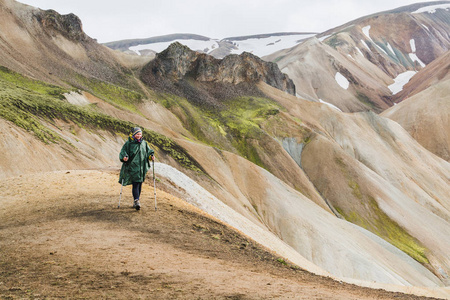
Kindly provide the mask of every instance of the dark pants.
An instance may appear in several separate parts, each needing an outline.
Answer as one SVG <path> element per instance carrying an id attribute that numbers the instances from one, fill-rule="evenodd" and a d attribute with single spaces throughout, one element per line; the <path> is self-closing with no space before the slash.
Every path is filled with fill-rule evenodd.
<path id="1" fill-rule="evenodd" d="M 133 182 L 132 185 L 132 190 L 133 198 L 134 200 L 139 199 L 140 199 L 140 197 L 142 186 L 142 182 Z"/>

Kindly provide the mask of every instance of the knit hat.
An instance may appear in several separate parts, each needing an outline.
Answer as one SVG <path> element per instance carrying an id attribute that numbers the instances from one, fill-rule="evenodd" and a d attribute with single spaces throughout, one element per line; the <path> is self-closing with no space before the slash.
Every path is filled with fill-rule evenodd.
<path id="1" fill-rule="evenodd" d="M 131 131 L 133 138 L 137 133 L 141 132 L 142 134 L 142 132 L 141 128 L 137 127 L 133 127 L 135 128 L 132 128 L 132 133 Z"/>

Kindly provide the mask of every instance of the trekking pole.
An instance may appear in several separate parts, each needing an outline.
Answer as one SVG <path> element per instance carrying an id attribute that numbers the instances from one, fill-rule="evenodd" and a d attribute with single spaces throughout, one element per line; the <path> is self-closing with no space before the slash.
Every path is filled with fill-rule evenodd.
<path id="1" fill-rule="evenodd" d="M 119 201 L 118 208 L 120 208 L 121 197 L 122 195 L 123 183 L 124 179 L 122 177 L 121 187 Z"/>
<path id="2" fill-rule="evenodd" d="M 120 208 L 120 205 L 122 193 L 123 188 L 124 178 L 122 178 L 121 184 L 121 188 L 119 200 L 118 208 Z M 123 173 L 124 177 L 126 173 L 126 169 L 127 165 L 125 163 L 124 175 Z M 124 158 L 128 158 L 128 154 L 127 156 Z"/>
<path id="3" fill-rule="evenodd" d="M 156 192 L 156 186 L 155 173 L 154 164 L 154 160 L 152 160 L 153 168 L 153 180 L 154 190 L 155 206 L 155 211 L 157 211 L 157 207 Z"/>

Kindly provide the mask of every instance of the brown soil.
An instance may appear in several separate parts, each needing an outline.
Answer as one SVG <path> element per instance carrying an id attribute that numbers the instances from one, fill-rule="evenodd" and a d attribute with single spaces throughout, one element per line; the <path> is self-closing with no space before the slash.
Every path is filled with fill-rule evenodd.
<path id="1" fill-rule="evenodd" d="M 117 208 L 120 190 L 117 171 L 67 171 L 35 174 L 5 179 L 0 184 L 0 299 L 43 298 L 184 299 L 416 299 L 421 297 L 370 289 L 343 283 L 311 274 L 291 265 L 234 230 L 211 218 L 185 202 L 161 190 L 157 190 L 158 210 L 154 209 L 153 189 L 147 181 L 143 189 L 142 211 L 131 209 L 131 190 L 129 186 L 123 189 L 121 209 Z"/>

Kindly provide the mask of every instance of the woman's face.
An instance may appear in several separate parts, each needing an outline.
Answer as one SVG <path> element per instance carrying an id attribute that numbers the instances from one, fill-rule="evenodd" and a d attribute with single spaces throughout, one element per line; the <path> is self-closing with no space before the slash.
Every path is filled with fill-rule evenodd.
<path id="1" fill-rule="evenodd" d="M 141 139 L 142 137 L 142 133 L 140 132 L 137 133 L 133 136 L 137 139 Z"/>

